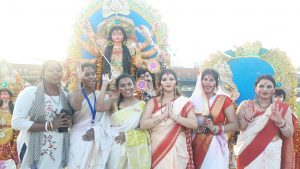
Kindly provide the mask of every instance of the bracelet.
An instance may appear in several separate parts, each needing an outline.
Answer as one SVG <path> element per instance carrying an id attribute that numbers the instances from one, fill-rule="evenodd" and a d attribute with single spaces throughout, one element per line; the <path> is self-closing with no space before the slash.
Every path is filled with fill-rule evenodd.
<path id="1" fill-rule="evenodd" d="M 48 132 L 48 121 L 46 121 L 45 124 L 45 131 Z"/>
<path id="2" fill-rule="evenodd" d="M 48 131 L 53 131 L 54 129 L 52 121 L 49 121 L 50 126 L 50 130 Z"/>
<path id="3" fill-rule="evenodd" d="M 181 117 L 182 116 L 178 115 L 177 116 L 176 122 L 179 123 L 181 121 Z"/>
<path id="4" fill-rule="evenodd" d="M 244 118 L 247 122 L 252 122 L 253 120 L 253 116 L 250 120 L 246 115 L 245 113 Z"/>
<path id="5" fill-rule="evenodd" d="M 51 131 L 50 121 L 47 121 L 47 130 L 50 131 Z"/>
<path id="6" fill-rule="evenodd" d="M 284 121 L 282 125 L 280 125 L 276 123 L 275 122 L 276 126 L 278 126 L 280 128 L 284 128 L 286 126 L 286 122 L 287 121 L 283 120 Z"/>
<path id="7" fill-rule="evenodd" d="M 280 128 L 280 130 L 284 130 L 288 129 L 288 125 L 283 126 L 285 127 Z"/>

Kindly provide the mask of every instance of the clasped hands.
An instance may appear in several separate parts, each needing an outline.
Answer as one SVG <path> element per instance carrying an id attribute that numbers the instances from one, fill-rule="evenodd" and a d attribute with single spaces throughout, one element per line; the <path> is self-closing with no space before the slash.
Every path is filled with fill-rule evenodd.
<path id="1" fill-rule="evenodd" d="M 178 116 L 179 115 L 175 115 L 173 112 L 173 107 L 171 103 L 172 102 L 168 102 L 165 106 L 165 110 L 164 108 L 162 115 L 163 115 L 163 120 L 170 118 L 176 122 L 177 122 Z"/>

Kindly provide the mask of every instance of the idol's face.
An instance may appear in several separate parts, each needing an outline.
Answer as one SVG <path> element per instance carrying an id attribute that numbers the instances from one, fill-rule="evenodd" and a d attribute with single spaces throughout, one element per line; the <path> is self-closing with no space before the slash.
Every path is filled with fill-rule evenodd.
<path id="1" fill-rule="evenodd" d="M 113 30 L 112 37 L 112 41 L 115 43 L 122 43 L 124 38 L 124 36 L 121 30 L 115 30 L 114 32 Z"/>

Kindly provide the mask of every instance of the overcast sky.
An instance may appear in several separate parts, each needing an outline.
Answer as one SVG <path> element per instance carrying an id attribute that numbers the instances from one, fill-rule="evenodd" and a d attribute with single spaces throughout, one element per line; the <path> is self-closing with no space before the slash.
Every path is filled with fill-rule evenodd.
<path id="1" fill-rule="evenodd" d="M 224 51 L 230 49 L 234 46 L 240 46 L 246 41 L 254 41 L 258 40 L 262 42 L 264 49 L 279 48 L 287 53 L 292 60 L 295 66 L 300 66 L 300 61 L 299 57 L 300 49 L 300 26 L 299 22 L 300 14 L 300 6 L 297 1 L 287 0 L 283 1 L 251 0 L 211 0 L 207 1 L 199 0 L 148 0 L 147 2 L 154 8 L 159 10 L 168 26 L 169 30 L 169 41 L 170 47 L 176 55 L 172 59 L 173 65 L 178 66 L 193 67 L 193 63 L 199 63 L 211 54 L 219 50 Z M 1 23 L 0 36 L 0 58 L 5 58 L 12 62 L 21 63 L 40 63 L 48 58 L 63 60 L 66 56 L 66 50 L 71 32 L 71 27 L 87 0 L 8 0 L 2 0 L 0 7 L 0 19 Z"/>

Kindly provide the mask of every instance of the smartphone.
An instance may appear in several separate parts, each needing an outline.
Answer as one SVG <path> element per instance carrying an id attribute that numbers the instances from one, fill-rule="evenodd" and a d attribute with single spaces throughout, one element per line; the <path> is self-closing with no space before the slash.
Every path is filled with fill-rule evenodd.
<path id="1" fill-rule="evenodd" d="M 207 126 L 204 131 L 204 134 L 206 134 L 210 133 L 210 130 Z M 211 119 L 212 121 L 212 116 L 210 114 L 203 117 L 206 117 L 204 118 Z"/>
<path id="2" fill-rule="evenodd" d="M 59 133 L 68 132 L 68 127 L 62 127 L 58 128 L 58 131 Z M 68 110 L 64 109 L 63 110 L 62 108 L 60 113 L 64 113 L 67 114 L 63 116 L 63 118 L 70 115 L 71 114 Z"/>

